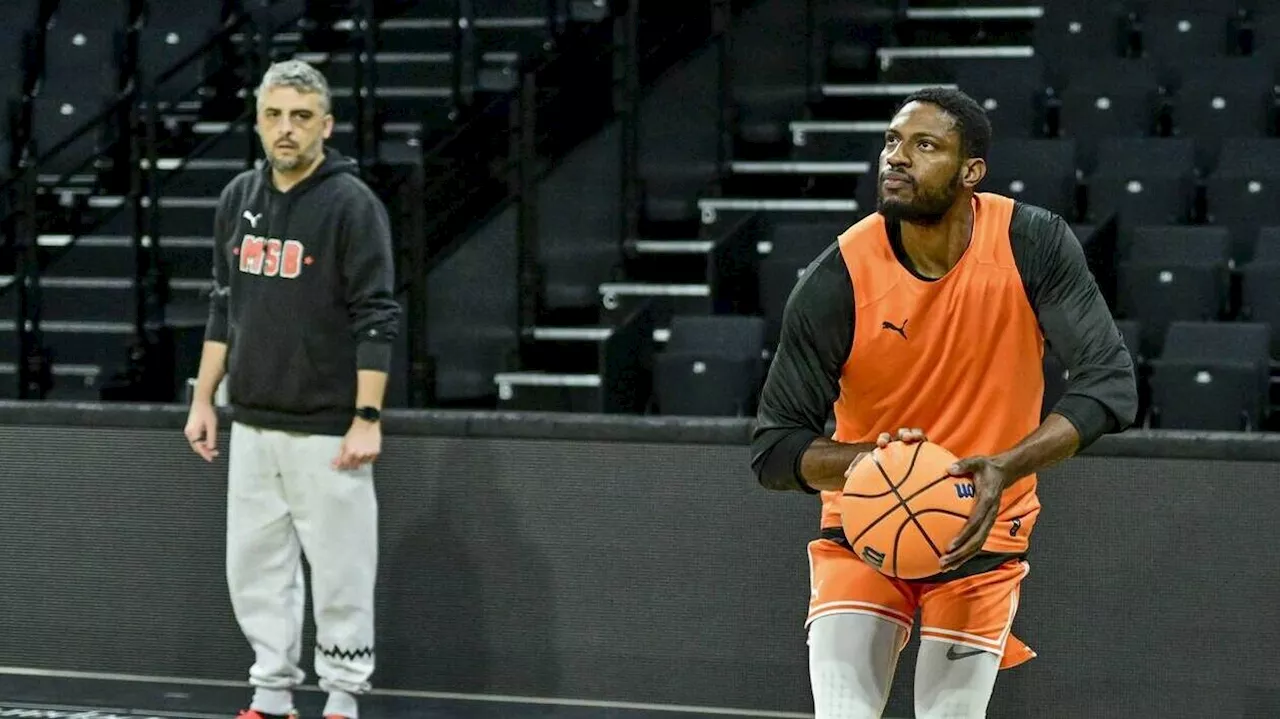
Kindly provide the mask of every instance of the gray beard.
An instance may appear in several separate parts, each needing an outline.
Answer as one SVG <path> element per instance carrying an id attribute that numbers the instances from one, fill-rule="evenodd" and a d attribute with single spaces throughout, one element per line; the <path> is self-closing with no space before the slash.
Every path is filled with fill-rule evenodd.
<path id="1" fill-rule="evenodd" d="M 274 170 L 281 172 L 291 172 L 305 165 L 307 159 L 300 156 L 296 156 L 291 159 L 282 159 L 272 156 L 270 162 Z"/>

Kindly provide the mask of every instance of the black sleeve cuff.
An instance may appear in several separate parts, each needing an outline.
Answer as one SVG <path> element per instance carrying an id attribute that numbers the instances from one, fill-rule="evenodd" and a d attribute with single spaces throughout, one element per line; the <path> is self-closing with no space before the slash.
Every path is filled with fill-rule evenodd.
<path id="1" fill-rule="evenodd" d="M 391 342 L 373 342 L 367 341 L 357 344 L 357 369 L 389 373 L 392 353 Z"/>
<path id="2" fill-rule="evenodd" d="M 1103 435 L 1112 430 L 1115 425 L 1113 417 L 1103 404 L 1089 397 L 1081 395 L 1066 395 L 1055 405 L 1053 412 L 1063 416 L 1075 427 L 1080 437 L 1078 451 L 1082 451 Z"/>
<path id="3" fill-rule="evenodd" d="M 807 430 L 796 429 L 788 431 L 770 447 L 759 466 L 758 475 L 759 483 L 769 489 L 784 491 L 797 490 L 812 494 L 818 493 L 805 483 L 800 472 L 802 458 L 811 443 L 819 436 Z"/>
<path id="4" fill-rule="evenodd" d="M 808 448 L 817 438 L 817 436 L 807 436 L 795 454 L 792 469 L 792 473 L 797 487 L 802 491 L 808 494 L 818 494 L 819 491 L 808 485 L 803 476 L 802 471 L 802 463 L 803 457 Z"/>
<path id="5" fill-rule="evenodd" d="M 205 330 L 205 335 L 204 340 L 208 342 L 215 342 L 226 343 L 228 334 L 227 318 L 224 313 L 212 312 L 209 317 Z"/>

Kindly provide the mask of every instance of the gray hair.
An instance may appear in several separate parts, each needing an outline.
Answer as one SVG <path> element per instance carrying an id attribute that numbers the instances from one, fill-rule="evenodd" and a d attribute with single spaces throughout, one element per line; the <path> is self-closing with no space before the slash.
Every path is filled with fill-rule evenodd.
<path id="1" fill-rule="evenodd" d="M 327 80 L 319 70 L 304 61 L 292 59 L 272 64 L 264 74 L 257 92 L 259 107 L 267 90 L 277 87 L 290 87 L 302 93 L 318 93 L 321 97 L 321 109 L 327 114 L 331 107 L 331 94 Z"/>

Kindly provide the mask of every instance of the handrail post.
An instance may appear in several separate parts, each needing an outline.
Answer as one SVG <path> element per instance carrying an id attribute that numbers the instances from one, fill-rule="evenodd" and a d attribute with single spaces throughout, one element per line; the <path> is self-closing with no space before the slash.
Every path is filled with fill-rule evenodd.
<path id="1" fill-rule="evenodd" d="M 17 289 L 18 382 L 18 398 L 24 400 L 43 399 L 51 385 L 51 369 L 49 355 L 44 346 L 41 325 L 42 298 L 36 208 L 37 166 L 24 160 L 17 189 L 19 209 L 15 219 L 15 243 L 17 265 L 14 279 Z"/>
<path id="2" fill-rule="evenodd" d="M 513 106 L 513 149 L 517 165 L 515 176 L 517 203 L 517 272 L 519 289 L 517 294 L 518 322 L 522 358 L 531 338 L 530 334 L 537 323 L 543 294 L 540 267 L 537 166 L 538 162 L 536 135 L 537 111 L 537 93 L 536 76 L 532 71 L 521 74 L 520 96 Z"/>
<path id="3" fill-rule="evenodd" d="M 463 48 L 461 23 L 462 19 L 462 0 L 454 0 L 451 21 L 451 49 L 454 60 L 452 64 L 452 73 L 450 81 L 450 88 L 452 111 L 455 115 L 459 112 L 462 106 Z"/>
<path id="4" fill-rule="evenodd" d="M 732 11 L 729 0 L 712 0 L 712 31 L 717 40 L 718 83 L 717 150 L 717 178 L 725 178 L 733 153 L 733 127 L 732 114 L 734 106 L 732 88 Z"/>
<path id="5" fill-rule="evenodd" d="M 378 98 L 379 78 L 377 55 L 379 47 L 379 25 L 375 0 L 362 0 L 363 16 L 365 26 L 362 33 L 365 61 L 366 111 L 365 142 L 368 155 L 365 161 L 369 168 L 380 163 L 382 134 L 381 115 L 381 106 Z"/>
<path id="6" fill-rule="evenodd" d="M 353 17 L 355 41 L 352 50 L 353 79 L 352 90 L 355 109 L 353 120 L 355 139 L 355 159 L 358 167 L 362 172 L 366 169 L 367 139 L 366 129 L 368 96 L 367 89 L 367 71 L 365 35 L 365 19 L 362 12 L 363 3 L 355 2 Z"/>
<path id="7" fill-rule="evenodd" d="M 136 343 L 143 343 L 145 336 L 143 332 L 145 319 L 145 287 L 144 244 L 151 231 L 151 212 L 154 208 L 149 207 L 150 199 L 147 190 L 147 174 L 152 171 L 150 154 L 146 152 L 147 120 L 136 102 L 130 108 L 129 142 L 129 174 L 130 188 L 129 197 L 134 216 L 131 246 L 134 262 L 133 322 Z M 147 103 L 154 102 L 154 93 L 144 92 Z M 140 68 L 136 81 L 140 83 L 146 80 Z"/>
<path id="8" fill-rule="evenodd" d="M 428 340 L 427 248 L 423 229 L 425 225 L 425 205 L 423 195 L 425 184 L 425 167 L 419 162 L 414 164 L 406 181 L 400 185 L 401 219 L 400 238 L 408 247 L 407 270 L 409 276 L 405 315 L 408 338 L 408 403 L 411 408 L 431 407 L 435 399 L 435 371 Z"/>
<path id="9" fill-rule="evenodd" d="M 163 213 L 160 202 L 160 176 L 157 127 L 159 111 L 157 104 L 158 92 L 153 85 L 148 93 L 148 111 L 144 117 L 143 149 L 147 159 L 146 172 L 143 176 L 147 205 L 146 244 L 139 247 L 142 273 L 139 278 L 147 291 L 143 298 L 138 332 L 143 333 L 149 325 L 164 325 L 167 320 L 165 311 L 169 300 L 169 278 L 163 259 L 162 225 Z"/>
<path id="10" fill-rule="evenodd" d="M 546 10 L 546 24 L 547 42 L 551 43 L 555 43 L 559 40 L 560 28 L 558 20 L 559 16 L 559 0 L 545 0 Z"/>
<path id="11" fill-rule="evenodd" d="M 455 120 L 469 110 L 473 102 L 476 84 L 476 68 L 475 45 L 471 36 L 474 17 L 470 0 L 454 0 L 451 30 L 452 34 L 452 48 L 454 59 L 451 85 L 453 116 Z"/>
<path id="12" fill-rule="evenodd" d="M 256 88 L 261 78 L 267 69 L 270 61 L 271 28 L 262 26 L 257 16 L 251 14 L 248 19 L 245 36 L 250 44 L 246 54 L 249 73 L 249 82 L 245 90 L 245 98 L 248 121 L 246 132 L 246 167 L 252 167 L 259 156 L 259 139 L 253 129 L 257 115 L 257 105 Z"/>
<path id="13" fill-rule="evenodd" d="M 356 39 L 353 55 L 355 80 L 353 90 L 356 102 L 355 124 L 357 164 L 366 173 L 379 159 L 380 127 L 377 94 L 377 21 L 374 0 L 355 0 L 353 10 Z"/>
<path id="14" fill-rule="evenodd" d="M 818 30 L 816 0 L 805 0 L 805 40 L 806 44 L 805 69 L 806 96 L 811 103 L 821 100 L 821 93 L 819 85 L 819 65 L 822 61 L 822 44 L 819 40 Z"/>
<path id="15" fill-rule="evenodd" d="M 640 75 L 638 42 L 639 8 L 640 0 L 626 0 L 626 10 L 617 21 L 621 26 L 616 34 L 621 35 L 621 46 L 618 50 L 621 66 L 618 70 L 623 76 L 622 95 L 619 99 L 620 144 L 621 160 L 622 242 L 624 246 L 639 237 L 641 197 L 639 162 L 639 147 Z"/>

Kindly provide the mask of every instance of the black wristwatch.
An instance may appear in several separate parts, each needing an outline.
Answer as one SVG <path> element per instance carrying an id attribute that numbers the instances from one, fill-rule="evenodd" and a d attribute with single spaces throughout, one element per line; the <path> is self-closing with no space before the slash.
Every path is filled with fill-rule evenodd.
<path id="1" fill-rule="evenodd" d="M 355 416 L 365 421 L 372 422 L 376 422 L 380 421 L 381 414 L 378 408 L 370 406 L 356 408 Z"/>

